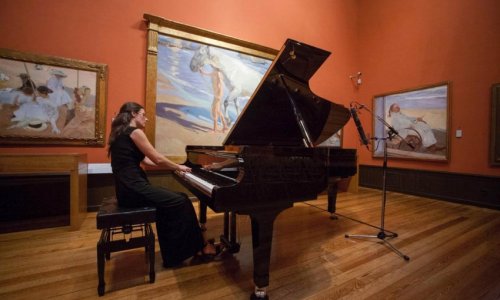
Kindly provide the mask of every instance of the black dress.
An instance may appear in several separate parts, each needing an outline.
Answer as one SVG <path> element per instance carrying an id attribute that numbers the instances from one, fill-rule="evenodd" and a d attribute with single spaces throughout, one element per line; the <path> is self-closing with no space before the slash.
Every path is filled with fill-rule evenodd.
<path id="1" fill-rule="evenodd" d="M 192 203 L 185 194 L 171 191 L 163 188 L 152 186 L 148 180 L 144 170 L 140 167 L 140 163 L 145 157 L 129 136 L 137 127 L 128 127 L 123 134 L 117 136 L 111 147 L 111 164 L 115 182 L 116 195 L 120 206 L 133 207 L 151 205 L 157 208 L 156 228 L 163 262 L 166 267 L 178 265 L 184 260 L 194 255 L 204 247 L 204 241 Z"/>

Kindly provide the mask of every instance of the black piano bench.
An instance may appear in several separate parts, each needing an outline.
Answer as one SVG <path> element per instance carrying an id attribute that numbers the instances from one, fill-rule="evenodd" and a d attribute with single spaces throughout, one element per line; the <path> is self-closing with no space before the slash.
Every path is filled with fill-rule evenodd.
<path id="1" fill-rule="evenodd" d="M 110 253 L 142 247 L 145 247 L 146 257 L 149 262 L 150 271 L 149 274 L 150 283 L 154 283 L 155 279 L 155 235 L 150 224 L 156 221 L 156 209 L 153 207 L 148 207 L 128 208 L 118 207 L 116 197 L 104 198 L 96 217 L 97 229 L 101 229 L 101 235 L 97 245 L 98 278 L 99 278 L 98 292 L 99 296 L 104 295 L 105 289 L 104 273 L 105 261 L 110 259 Z M 134 232 L 140 232 L 140 236 L 134 237 Z"/>

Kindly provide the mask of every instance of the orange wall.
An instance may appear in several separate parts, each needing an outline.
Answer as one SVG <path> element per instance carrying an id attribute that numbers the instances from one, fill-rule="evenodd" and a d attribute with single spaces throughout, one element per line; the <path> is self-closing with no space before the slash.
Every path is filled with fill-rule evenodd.
<path id="1" fill-rule="evenodd" d="M 500 11 L 500 0 L 456 0 L 436 1 L 428 0 L 408 1 L 386 0 L 360 0 L 359 5 L 359 65 L 363 74 L 363 85 L 359 88 L 358 100 L 371 106 L 373 96 L 395 91 L 446 81 L 451 81 L 451 159 L 449 163 L 425 163 L 413 161 L 391 160 L 388 166 L 479 174 L 500 175 L 500 168 L 489 167 L 488 163 L 491 90 L 491 84 L 500 82 L 500 19 L 497 15 Z M 381 165 L 380 160 L 373 160 L 368 151 L 359 150 L 361 164 Z M 362 122 L 368 126 L 367 132 L 371 132 L 372 122 L 365 113 Z M 458 128 L 463 129 L 463 138 L 457 138 L 453 135 Z"/>
<path id="2" fill-rule="evenodd" d="M 122 102 L 132 99 L 144 104 L 145 82 L 146 28 L 142 15 L 146 13 L 278 49 L 288 37 L 334 52 L 311 81 L 311 88 L 316 94 L 347 106 L 352 99 L 370 105 L 374 95 L 445 81 L 451 81 L 451 107 L 452 131 L 460 127 L 465 135 L 462 139 L 451 138 L 451 159 L 449 163 L 428 163 L 391 160 L 389 166 L 491 175 L 500 175 L 500 169 L 488 167 L 488 144 L 491 83 L 500 82 L 499 20 L 500 2 L 496 0 L 447 0 L 443 1 L 423 0 L 408 1 L 390 0 L 312 0 L 308 1 L 296 0 L 187 0 L 181 1 L 159 0 L 70 0 L 2 0 L 0 7 L 0 47 L 35 53 L 71 58 L 107 64 L 109 68 L 107 103 L 107 124 Z M 28 153 L 57 152 L 87 152 L 91 163 L 108 162 L 105 148 L 69 147 L 1 147 L 0 152 L 24 152 Z M 359 146 L 356 130 L 351 120 L 344 128 L 344 148 L 358 147 L 361 164 L 381 165 L 381 161 L 372 159 L 370 153 Z M 348 76 L 363 71 L 363 85 L 356 91 Z M 371 132 L 371 118 L 363 113 L 361 119 L 367 132 Z"/>
<path id="3" fill-rule="evenodd" d="M 146 26 L 142 14 L 147 13 L 273 48 L 279 49 L 288 37 L 334 52 L 311 81 L 311 89 L 317 94 L 338 103 L 347 102 L 354 94 L 347 76 L 354 71 L 356 62 L 352 54 L 356 48 L 356 21 L 357 7 L 355 1 L 331 0 L 292 1 L 288 0 L 215 0 L 211 1 L 203 0 L 104 0 L 46 0 L 2 0 L 0 6 L 0 47 L 35 53 L 76 59 L 107 64 L 109 68 L 107 114 L 108 133 L 111 117 L 125 100 L 135 100 L 144 104 L 145 92 Z M 108 162 L 105 148 L 45 147 L 28 148 L 2 147 L 0 152 L 86 152 L 93 163 Z"/>

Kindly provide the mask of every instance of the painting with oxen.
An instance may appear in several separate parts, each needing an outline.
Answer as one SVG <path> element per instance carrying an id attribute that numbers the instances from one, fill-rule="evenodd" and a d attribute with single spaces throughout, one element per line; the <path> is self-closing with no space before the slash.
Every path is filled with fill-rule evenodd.
<path id="1" fill-rule="evenodd" d="M 0 140 L 2 144 L 51 144 L 88 145 L 95 146 L 104 144 L 104 129 L 99 114 L 104 114 L 104 107 L 99 106 L 105 67 L 101 65 L 74 60 L 30 54 L 0 48 Z"/>
<path id="2" fill-rule="evenodd" d="M 148 44 L 148 60 L 146 102 L 146 112 L 149 119 L 155 121 L 153 132 L 146 128 L 146 133 L 160 152 L 176 161 L 184 161 L 186 145 L 221 146 L 226 137 L 279 51 L 272 49 L 150 15 L 144 15 L 149 22 L 150 28 Z"/>

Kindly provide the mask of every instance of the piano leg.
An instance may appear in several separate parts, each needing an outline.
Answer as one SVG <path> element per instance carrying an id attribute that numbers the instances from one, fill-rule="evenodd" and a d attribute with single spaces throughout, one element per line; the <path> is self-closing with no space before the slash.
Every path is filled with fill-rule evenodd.
<path id="1" fill-rule="evenodd" d="M 229 227 L 230 221 L 230 213 L 228 212 L 224 212 L 224 217 L 223 222 L 224 220 L 223 235 L 226 239 L 227 238 L 229 237 L 230 225 Z"/>
<path id="2" fill-rule="evenodd" d="M 199 221 L 200 227 L 202 231 L 206 231 L 207 210 L 207 204 L 201 201 L 199 201 Z"/>
<path id="3" fill-rule="evenodd" d="M 266 211 L 263 212 L 255 213 L 250 214 L 251 221 L 254 273 L 254 282 L 256 286 L 255 292 L 252 294 L 251 299 L 269 299 L 266 293 L 266 289 L 269 284 L 269 272 L 270 262 L 273 231 L 273 224 L 276 217 L 283 209 L 278 210 Z"/>
<path id="4" fill-rule="evenodd" d="M 330 212 L 330 219 L 334 219 L 335 220 L 339 218 L 335 215 L 336 209 L 336 203 L 337 197 L 338 185 L 339 179 L 335 178 L 333 178 L 329 180 L 328 185 L 328 212 Z"/>
<path id="5" fill-rule="evenodd" d="M 225 245 L 226 250 L 230 253 L 238 253 L 240 249 L 240 245 L 237 241 L 236 236 L 236 221 L 237 217 L 236 213 L 232 212 L 224 212 L 224 231 L 220 238 L 221 242 Z"/>

